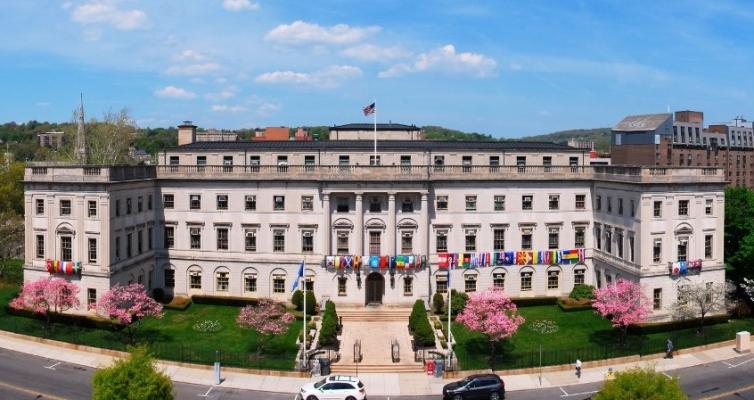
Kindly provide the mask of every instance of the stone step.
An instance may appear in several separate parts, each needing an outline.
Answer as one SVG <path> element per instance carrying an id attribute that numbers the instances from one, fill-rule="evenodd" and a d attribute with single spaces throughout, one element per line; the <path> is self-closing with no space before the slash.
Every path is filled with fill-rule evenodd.
<path id="1" fill-rule="evenodd" d="M 372 364 L 368 365 L 364 364 L 336 364 L 332 365 L 331 370 L 332 374 L 345 374 L 368 373 L 410 373 L 423 372 L 423 365 L 418 363 L 416 364 Z"/>
<path id="2" fill-rule="evenodd" d="M 411 311 L 406 309 L 347 309 L 345 310 L 338 310 L 338 316 L 342 318 L 343 321 L 372 321 L 376 322 L 383 321 L 408 321 Z"/>

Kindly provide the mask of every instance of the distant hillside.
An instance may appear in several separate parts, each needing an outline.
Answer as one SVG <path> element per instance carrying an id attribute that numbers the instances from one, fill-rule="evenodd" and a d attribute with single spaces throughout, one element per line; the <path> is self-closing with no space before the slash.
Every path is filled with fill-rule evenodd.
<path id="1" fill-rule="evenodd" d="M 600 152 L 609 152 L 611 136 L 611 128 L 595 128 L 593 129 L 578 129 L 559 131 L 547 134 L 529 136 L 520 138 L 523 140 L 540 141 L 545 141 L 559 143 L 565 143 L 570 139 L 590 140 L 594 141 L 596 150 Z"/>
<path id="2" fill-rule="evenodd" d="M 426 134 L 426 138 L 432 140 L 470 141 L 489 141 L 500 140 L 488 134 L 483 134 L 474 132 L 470 133 L 446 128 L 438 126 L 423 126 L 422 128 Z"/>

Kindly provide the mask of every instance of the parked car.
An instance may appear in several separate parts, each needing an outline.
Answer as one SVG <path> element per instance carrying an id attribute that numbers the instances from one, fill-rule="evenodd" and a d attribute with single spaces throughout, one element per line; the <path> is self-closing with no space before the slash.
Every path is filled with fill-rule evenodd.
<path id="1" fill-rule="evenodd" d="M 478 375 L 472 375 L 460 381 L 448 384 L 443 387 L 443 400 L 497 400 L 504 399 L 505 393 L 505 386 L 503 381 L 498 375 L 492 374 L 482 374 Z"/>
<path id="2" fill-rule="evenodd" d="M 296 399 L 305 400 L 328 400 L 332 399 L 343 400 L 367 400 L 364 384 L 357 377 L 338 375 L 330 376 L 316 382 L 307 384 L 302 387 Z"/>

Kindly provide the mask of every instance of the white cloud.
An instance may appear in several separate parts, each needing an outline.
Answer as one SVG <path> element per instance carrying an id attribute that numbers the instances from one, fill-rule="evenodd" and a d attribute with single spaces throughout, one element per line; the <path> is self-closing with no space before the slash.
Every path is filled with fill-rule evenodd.
<path id="1" fill-rule="evenodd" d="M 516 61 L 520 68 L 528 72 L 559 73 L 615 79 L 619 81 L 630 81 L 661 82 L 669 80 L 670 76 L 666 71 L 650 65 L 636 63 L 631 61 L 609 61 L 542 56 L 521 56 Z"/>
<path id="2" fill-rule="evenodd" d="M 213 100 L 223 100 L 231 98 L 235 96 L 236 95 L 235 91 L 231 90 L 221 90 L 223 91 L 212 93 L 208 93 L 204 96 L 208 99 Z"/>
<path id="3" fill-rule="evenodd" d="M 337 87 L 345 80 L 357 78 L 362 75 L 362 71 L 358 67 L 346 65 L 335 65 L 311 73 L 288 71 L 276 71 L 261 74 L 255 78 L 255 82 L 259 83 L 278 84 L 289 84 L 301 86 L 312 86 L 322 88 L 332 88 Z"/>
<path id="4" fill-rule="evenodd" d="M 497 64 L 495 60 L 480 53 L 462 52 L 456 52 L 455 48 L 451 43 L 440 48 L 431 51 L 427 53 L 422 53 L 417 56 L 413 63 L 409 64 L 403 63 L 397 64 L 378 74 L 380 78 L 388 78 L 400 76 L 409 73 L 413 73 L 429 71 L 440 71 L 454 73 L 465 73 L 470 74 L 475 77 L 486 77 L 494 75 Z"/>
<path id="5" fill-rule="evenodd" d="M 264 103 L 258 106 L 256 110 L 257 116 L 264 118 L 268 117 L 275 112 L 279 111 L 281 108 L 280 104 L 268 102 L 264 102 Z"/>
<path id="6" fill-rule="evenodd" d="M 224 0 L 222 5 L 224 9 L 228 11 L 235 12 L 246 10 L 256 10 L 260 8 L 259 3 L 248 0 Z"/>
<path id="7" fill-rule="evenodd" d="M 177 65 L 169 67 L 165 72 L 170 75 L 183 75 L 188 76 L 199 75 L 203 75 L 219 71 L 222 69 L 222 66 L 216 63 L 212 62 L 208 62 L 204 63 L 200 63 L 181 65 Z"/>
<path id="8" fill-rule="evenodd" d="M 216 104 L 211 106 L 211 111 L 216 112 L 229 112 L 233 113 L 242 112 L 247 110 L 246 107 L 239 105 Z"/>
<path id="9" fill-rule="evenodd" d="M 388 47 L 382 47 L 370 44 L 365 44 L 347 48 L 340 53 L 345 56 L 364 61 L 368 61 L 372 62 L 377 61 L 390 61 L 410 56 L 410 53 L 398 46 Z"/>
<path id="10" fill-rule="evenodd" d="M 125 10 L 119 9 L 114 1 L 110 0 L 98 0 L 86 3 L 79 6 L 74 9 L 71 15 L 73 21 L 84 25 L 95 24 L 104 24 L 111 25 L 117 29 L 122 30 L 130 30 L 144 28 L 147 22 L 147 17 L 146 13 L 138 9 Z"/>
<path id="11" fill-rule="evenodd" d="M 160 97 L 164 98 L 187 99 L 192 99 L 196 97 L 196 94 L 192 91 L 170 85 L 160 89 L 154 91 L 154 95 Z"/>
<path id="12" fill-rule="evenodd" d="M 207 59 L 203 54 L 197 51 L 190 49 L 185 49 L 178 54 L 176 58 L 182 61 L 203 61 Z"/>
<path id="13" fill-rule="evenodd" d="M 300 44 L 315 43 L 338 44 L 346 44 L 360 41 L 369 35 L 380 31 L 382 29 L 377 26 L 361 27 L 353 27 L 346 24 L 340 24 L 329 27 L 324 27 L 317 24 L 308 23 L 299 20 L 289 24 L 283 24 L 279 25 L 265 35 L 265 39 L 269 41 L 287 44 Z"/>

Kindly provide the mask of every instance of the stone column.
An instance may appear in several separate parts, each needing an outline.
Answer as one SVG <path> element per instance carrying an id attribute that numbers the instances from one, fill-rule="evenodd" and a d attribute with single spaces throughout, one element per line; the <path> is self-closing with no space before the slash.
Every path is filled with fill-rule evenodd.
<path id="1" fill-rule="evenodd" d="M 429 237 L 430 233 L 428 207 L 428 193 L 421 193 L 421 205 L 419 223 L 419 238 L 420 242 L 418 247 L 420 255 L 429 257 Z"/>
<path id="2" fill-rule="evenodd" d="M 396 198 L 395 193 L 388 193 L 388 220 L 386 232 L 387 247 L 388 255 L 392 256 L 396 254 Z"/>
<path id="3" fill-rule="evenodd" d="M 355 212 L 356 214 L 354 219 L 355 241 L 355 246 L 353 254 L 362 255 L 364 254 L 363 248 L 364 240 L 364 232 L 363 209 L 363 193 L 356 193 L 355 200 Z"/>
<path id="4" fill-rule="evenodd" d="M 331 249 L 331 236 L 332 232 L 331 221 L 330 193 L 323 193 L 323 214 L 322 233 L 323 247 L 322 251 L 325 256 L 332 254 Z"/>

